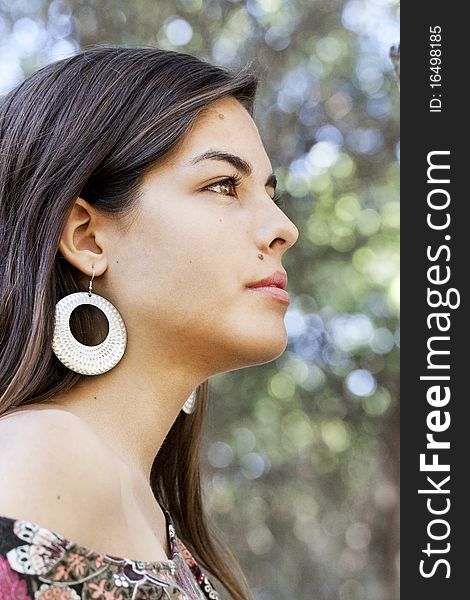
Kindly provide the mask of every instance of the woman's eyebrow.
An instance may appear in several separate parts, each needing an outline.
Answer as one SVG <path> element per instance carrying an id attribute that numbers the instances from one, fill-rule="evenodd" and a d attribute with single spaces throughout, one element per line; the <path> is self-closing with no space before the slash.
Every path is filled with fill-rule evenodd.
<path id="1" fill-rule="evenodd" d="M 229 163 L 236 168 L 246 176 L 250 176 L 253 171 L 252 165 L 246 160 L 236 155 L 224 151 L 216 150 L 209 150 L 193 158 L 188 164 L 193 165 L 204 160 L 215 160 L 224 161 Z M 271 173 L 266 181 L 265 186 L 271 186 L 275 191 L 277 184 L 277 179 L 273 172 Z"/>

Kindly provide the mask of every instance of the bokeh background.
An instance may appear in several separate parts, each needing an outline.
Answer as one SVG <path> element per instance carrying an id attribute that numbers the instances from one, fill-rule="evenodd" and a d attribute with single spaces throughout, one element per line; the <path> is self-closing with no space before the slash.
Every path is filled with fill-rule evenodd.
<path id="1" fill-rule="evenodd" d="M 398 444 L 399 268 L 399 91 L 389 56 L 390 46 L 399 42 L 399 4 L 392 0 L 57 0 L 0 0 L 0 96 L 42 65 L 97 43 L 158 46 L 190 53 L 231 69 L 252 61 L 261 77 L 255 118 L 285 199 L 285 211 L 301 230 L 297 244 L 284 258 L 292 301 L 285 318 L 290 340 L 284 354 L 271 363 L 220 375 L 211 380 L 209 413 L 203 447 L 205 496 L 210 514 L 241 562 L 258 600 L 398 600 L 399 449 Z"/>

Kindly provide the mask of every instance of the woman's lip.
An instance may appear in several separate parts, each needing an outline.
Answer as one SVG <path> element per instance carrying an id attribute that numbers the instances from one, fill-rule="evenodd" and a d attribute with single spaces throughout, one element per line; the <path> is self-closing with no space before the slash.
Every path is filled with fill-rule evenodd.
<path id="1" fill-rule="evenodd" d="M 257 287 L 248 287 L 247 289 L 263 293 L 269 295 L 274 298 L 284 303 L 289 304 L 290 302 L 290 297 L 287 291 L 275 286 L 261 286 Z"/>

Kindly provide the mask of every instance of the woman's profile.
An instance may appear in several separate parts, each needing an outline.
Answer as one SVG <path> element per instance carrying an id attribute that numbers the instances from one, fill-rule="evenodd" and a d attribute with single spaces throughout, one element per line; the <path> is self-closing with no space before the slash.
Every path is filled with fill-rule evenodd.
<path id="1" fill-rule="evenodd" d="M 187 54 L 155 48 L 130 48 L 99 46 L 43 67 L 6 95 L 0 105 L 0 597 L 17 598 L 168 598 L 186 600 L 221 597 L 226 592 L 237 600 L 251 598 L 250 588 L 232 552 L 206 518 L 198 454 L 212 375 L 274 360 L 288 345 L 284 318 L 289 301 L 283 255 L 297 240 L 299 231 L 276 203 L 276 178 L 253 119 L 257 77 L 248 66 L 235 74 Z"/>

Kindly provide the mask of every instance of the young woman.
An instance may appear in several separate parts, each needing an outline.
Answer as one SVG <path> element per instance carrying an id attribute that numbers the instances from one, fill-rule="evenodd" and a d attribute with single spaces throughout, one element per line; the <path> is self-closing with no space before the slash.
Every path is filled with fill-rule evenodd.
<path id="1" fill-rule="evenodd" d="M 11 598 L 141 598 L 216 599 L 226 591 L 237 600 L 251 598 L 249 587 L 235 558 L 206 518 L 200 479 L 199 448 L 207 402 L 208 380 L 212 375 L 274 360 L 284 351 L 288 340 L 283 319 L 289 302 L 282 256 L 297 241 L 298 229 L 275 203 L 276 180 L 252 115 L 258 77 L 247 66 L 234 74 L 187 54 L 152 48 L 95 47 L 40 69 L 2 99 L 0 115 L 0 596 Z"/>

